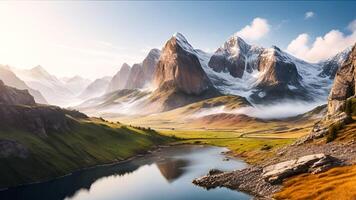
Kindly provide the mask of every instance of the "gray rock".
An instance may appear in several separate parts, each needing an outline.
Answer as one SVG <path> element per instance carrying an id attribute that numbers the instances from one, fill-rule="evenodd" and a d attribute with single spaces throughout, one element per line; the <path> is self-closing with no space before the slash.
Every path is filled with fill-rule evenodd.
<path id="1" fill-rule="evenodd" d="M 330 156 L 323 154 L 312 154 L 295 159 L 279 163 L 265 167 L 263 169 L 262 177 L 268 182 L 272 184 L 279 184 L 285 179 L 289 177 L 303 173 L 307 173 L 308 172 L 313 174 L 322 172 L 330 168 L 335 166 L 340 165 L 340 162 L 336 159 Z"/>

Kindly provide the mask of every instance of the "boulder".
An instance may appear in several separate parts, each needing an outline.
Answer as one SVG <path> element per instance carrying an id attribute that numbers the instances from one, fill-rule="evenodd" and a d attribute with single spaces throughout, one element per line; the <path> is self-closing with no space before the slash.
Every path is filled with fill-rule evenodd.
<path id="1" fill-rule="evenodd" d="M 340 162 L 336 158 L 323 154 L 312 154 L 295 159 L 279 163 L 265 167 L 263 169 L 262 177 L 268 182 L 272 184 L 279 184 L 285 179 L 289 177 L 303 173 L 319 173 L 331 168 L 332 167 L 340 165 Z"/>

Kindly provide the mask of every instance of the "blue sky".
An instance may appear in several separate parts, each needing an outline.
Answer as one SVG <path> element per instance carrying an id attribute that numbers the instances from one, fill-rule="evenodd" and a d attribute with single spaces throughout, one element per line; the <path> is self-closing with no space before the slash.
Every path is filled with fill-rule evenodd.
<path id="1" fill-rule="evenodd" d="M 168 38 L 175 32 L 182 32 L 194 47 L 209 51 L 213 51 L 218 47 L 231 35 L 249 25 L 256 18 L 260 18 L 268 22 L 268 31 L 260 38 L 256 40 L 247 40 L 251 43 L 268 47 L 275 44 L 282 49 L 287 49 L 291 42 L 303 33 L 307 34 L 308 42 L 300 38 L 290 50 L 300 57 L 315 61 L 324 57 L 311 52 L 309 56 L 302 54 L 303 48 L 312 51 L 314 42 L 316 37 L 323 37 L 332 30 L 337 30 L 346 37 L 356 31 L 349 26 L 356 18 L 356 2 L 349 1 L 339 2 L 334 1 L 320 2 L 290 2 L 278 1 L 270 2 L 266 1 L 254 2 L 247 1 L 205 2 L 201 1 L 189 2 L 161 2 L 118 2 L 114 1 L 102 2 L 85 1 L 79 2 L 68 2 L 0 2 L 0 23 L 4 24 L 0 32 L 6 32 L 1 41 L 7 44 L 0 51 L 4 56 L 0 56 L 0 63 L 13 65 L 17 67 L 28 68 L 40 64 L 51 72 L 63 76 L 69 76 L 77 74 L 92 78 L 105 75 L 109 75 L 117 71 L 122 62 L 134 63 L 142 60 L 149 49 L 155 47 L 161 47 Z M 347 44 L 340 46 L 337 51 L 353 41 L 353 37 L 345 40 Z M 308 11 L 314 13 L 308 18 L 304 17 Z"/>

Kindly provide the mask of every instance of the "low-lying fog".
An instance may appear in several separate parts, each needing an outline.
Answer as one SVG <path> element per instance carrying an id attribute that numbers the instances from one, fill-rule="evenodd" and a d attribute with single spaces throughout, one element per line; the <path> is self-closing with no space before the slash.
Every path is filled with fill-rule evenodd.
<path id="1" fill-rule="evenodd" d="M 311 110 L 318 106 L 325 104 L 325 102 L 304 102 L 287 101 L 283 102 L 277 103 L 270 105 L 254 105 L 254 107 L 246 107 L 240 108 L 233 110 L 226 110 L 224 106 L 215 107 L 202 110 L 192 115 L 191 117 L 197 117 L 197 118 L 209 115 L 222 113 L 237 114 L 244 114 L 248 116 L 257 118 L 266 119 L 278 119 L 296 116 L 297 115 L 302 114 Z"/>

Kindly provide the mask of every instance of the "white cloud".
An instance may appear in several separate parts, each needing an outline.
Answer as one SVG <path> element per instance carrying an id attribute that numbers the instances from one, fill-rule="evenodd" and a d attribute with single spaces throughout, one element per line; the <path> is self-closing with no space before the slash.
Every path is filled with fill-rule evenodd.
<path id="1" fill-rule="evenodd" d="M 251 24 L 246 26 L 236 33 L 236 34 L 244 39 L 251 41 L 255 41 L 260 39 L 268 33 L 270 29 L 270 25 L 269 25 L 267 20 L 262 18 L 255 18 L 252 22 Z"/>
<path id="2" fill-rule="evenodd" d="M 355 20 L 349 24 L 348 29 L 353 32 L 348 35 L 346 35 L 338 30 L 332 30 L 327 33 L 323 36 L 317 37 L 313 43 L 309 45 L 310 36 L 306 33 L 300 34 L 298 37 L 291 41 L 287 48 L 287 51 L 292 54 L 299 58 L 304 59 L 311 62 L 317 62 L 329 58 L 334 55 L 355 44 L 356 40 L 356 20 Z"/>
<path id="3" fill-rule="evenodd" d="M 309 19 L 314 17 L 315 15 L 315 13 L 311 11 L 307 12 L 306 11 L 304 19 Z"/>
<path id="4" fill-rule="evenodd" d="M 356 30 L 356 19 L 354 20 L 348 25 L 348 29 L 353 32 L 355 32 Z"/>

